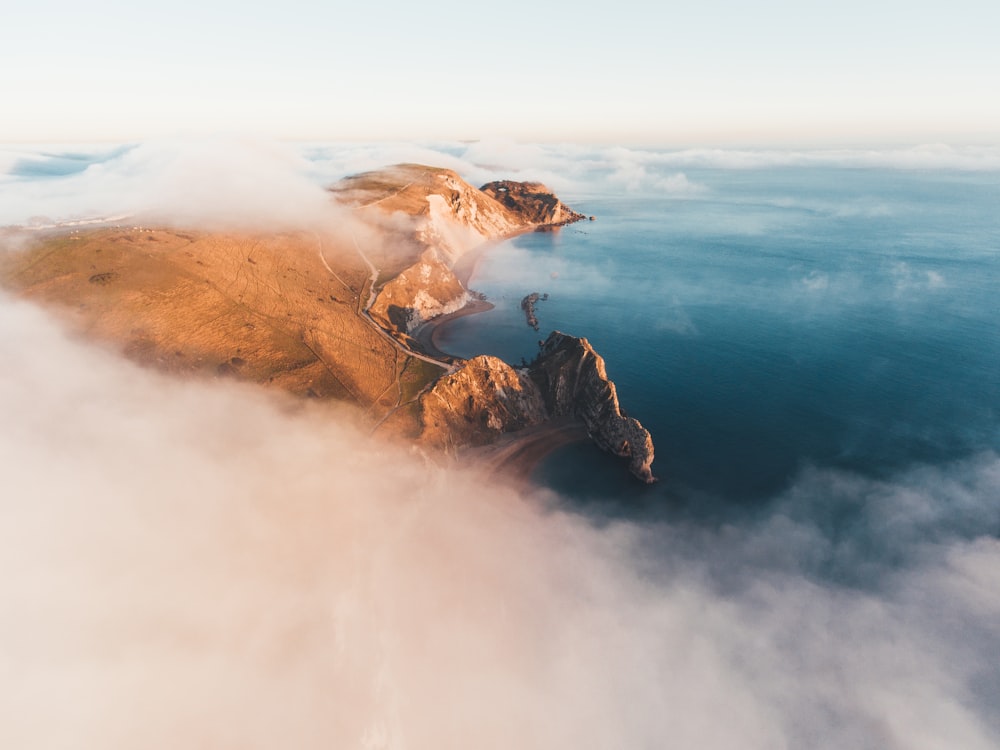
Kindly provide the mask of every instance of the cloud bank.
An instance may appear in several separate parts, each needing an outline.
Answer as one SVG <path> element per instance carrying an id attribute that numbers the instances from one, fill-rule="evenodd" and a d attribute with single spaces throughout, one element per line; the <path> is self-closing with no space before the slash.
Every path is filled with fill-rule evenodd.
<path id="1" fill-rule="evenodd" d="M 1000 151 L 996 148 L 932 144 L 906 148 L 817 150 L 735 149 L 697 149 L 663 150 L 570 144 L 524 144 L 501 138 L 470 143 L 284 144 L 259 140 L 215 139 L 165 140 L 114 147 L 96 146 L 0 147 L 0 224 L 45 224 L 120 215 L 144 214 L 151 222 L 285 226 L 327 220 L 330 209 L 323 188 L 345 176 L 395 163 L 412 162 L 451 168 L 475 186 L 497 179 L 519 179 L 543 182 L 569 200 L 586 197 L 598 180 L 626 193 L 640 191 L 656 196 L 692 199 L 712 196 L 711 185 L 683 170 L 760 169 L 779 167 L 813 167 L 983 171 L 1000 171 Z M 841 210 L 881 214 L 890 208 L 858 204 Z"/>
<path id="2" fill-rule="evenodd" d="M 323 185 L 310 178 L 311 165 L 293 148 L 268 142 L 247 140 L 202 139 L 149 142 L 114 149 L 96 148 L 71 152 L 63 150 L 29 151 L 10 158 L 6 174 L 0 176 L 0 225 L 19 224 L 38 225 L 125 216 L 159 224 L 216 228 L 299 228 L 329 221 L 335 213 Z"/>
<path id="3" fill-rule="evenodd" d="M 1000 541 L 995 489 L 1000 483 L 1000 461 L 993 454 L 944 469 L 925 469 L 882 482 L 812 470 L 761 515 L 733 511 L 711 521 L 590 521 L 551 495 L 486 487 L 473 470 L 443 470 L 402 449 L 368 441 L 348 411 L 304 407 L 232 384 L 169 380 L 66 337 L 34 307 L 0 300 L 0 392 L 3 489 L 0 553 L 5 663 L 0 740 L 6 747 L 73 748 L 210 746 L 407 748 L 520 747 L 998 747 L 1000 726 L 994 710 L 1000 683 L 992 659 L 1000 645 Z"/>

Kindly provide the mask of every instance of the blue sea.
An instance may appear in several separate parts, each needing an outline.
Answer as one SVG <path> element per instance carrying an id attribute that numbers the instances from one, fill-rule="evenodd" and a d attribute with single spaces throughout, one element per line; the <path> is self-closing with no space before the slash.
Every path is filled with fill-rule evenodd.
<path id="1" fill-rule="evenodd" d="M 950 463 L 1000 449 L 1000 175 L 994 172 L 812 166 L 745 169 L 686 169 L 683 193 L 629 191 L 596 179 L 592 190 L 563 196 L 572 207 L 597 217 L 553 232 L 523 235 L 487 252 L 470 282 L 496 305 L 494 311 L 449 322 L 441 332 L 442 348 L 462 356 L 488 352 L 515 364 L 536 354 L 538 340 L 554 329 L 586 337 L 604 358 L 624 408 L 650 430 L 655 441 L 657 486 L 643 487 L 626 473 L 623 463 L 586 443 L 559 449 L 536 471 L 536 480 L 582 502 L 613 500 L 633 510 L 652 505 L 699 513 L 708 508 L 757 505 L 787 490 L 803 471 L 831 468 L 878 480 L 917 467 Z M 536 306 L 541 332 L 528 328 L 519 303 L 531 291 L 550 295 Z"/>

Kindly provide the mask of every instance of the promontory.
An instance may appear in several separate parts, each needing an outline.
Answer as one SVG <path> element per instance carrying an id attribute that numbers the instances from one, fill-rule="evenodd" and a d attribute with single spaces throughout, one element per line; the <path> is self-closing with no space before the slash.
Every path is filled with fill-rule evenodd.
<path id="1" fill-rule="evenodd" d="M 270 230 L 186 226 L 139 215 L 84 227 L 62 226 L 34 232 L 11 227 L 0 236 L 0 284 L 17 294 L 50 308 L 71 329 L 117 348 L 134 361 L 171 373 L 248 381 L 306 398 L 344 401 L 359 407 L 374 430 L 453 455 L 559 420 L 579 423 L 599 447 L 623 457 L 633 475 L 652 483 L 653 443 L 639 421 L 624 414 L 602 359 L 586 339 L 555 331 L 547 336 L 533 362 L 519 368 L 487 355 L 463 359 L 434 351 L 417 332 L 445 316 L 475 309 L 485 302 L 467 288 L 456 268 L 490 243 L 526 231 L 554 229 L 587 217 L 570 209 L 541 183 L 501 181 L 474 188 L 450 170 L 404 163 L 346 178 L 329 188 L 330 216 L 299 227 Z"/>

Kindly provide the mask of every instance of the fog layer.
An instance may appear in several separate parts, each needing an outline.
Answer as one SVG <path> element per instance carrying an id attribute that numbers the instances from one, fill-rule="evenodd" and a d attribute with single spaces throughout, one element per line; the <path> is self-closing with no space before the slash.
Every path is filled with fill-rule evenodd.
<path id="1" fill-rule="evenodd" d="M 1000 731 L 996 717 L 1000 562 L 995 495 L 1000 470 L 996 456 L 878 483 L 840 475 L 807 473 L 767 517 L 716 526 L 618 523 L 596 527 L 578 515 L 553 509 L 559 499 L 487 487 L 474 473 L 436 469 L 417 456 L 367 440 L 348 413 L 273 401 L 251 388 L 165 379 L 65 337 L 36 309 L 4 299 L 0 313 L 0 451 L 4 481 L 0 545 L 3 663 L 0 740 L 5 747 L 61 748 L 170 747 L 550 748 L 555 747 L 996 747 Z M 860 508 L 856 533 L 836 539 L 824 515 L 848 503 Z"/>

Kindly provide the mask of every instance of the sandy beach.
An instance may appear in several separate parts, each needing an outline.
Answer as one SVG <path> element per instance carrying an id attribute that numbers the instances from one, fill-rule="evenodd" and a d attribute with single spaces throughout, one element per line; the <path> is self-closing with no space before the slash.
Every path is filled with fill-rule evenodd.
<path id="1" fill-rule="evenodd" d="M 436 317 L 417 326 L 411 333 L 411 337 L 420 347 L 423 352 L 429 356 L 439 359 L 445 362 L 450 362 L 456 359 L 455 355 L 448 354 L 440 348 L 438 338 L 438 328 L 443 324 L 449 321 L 466 316 L 485 312 L 494 308 L 493 304 L 481 299 L 473 299 L 464 307 L 454 312 Z"/>

